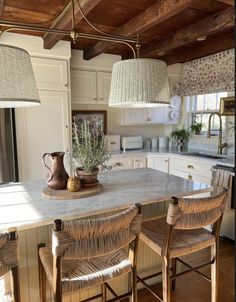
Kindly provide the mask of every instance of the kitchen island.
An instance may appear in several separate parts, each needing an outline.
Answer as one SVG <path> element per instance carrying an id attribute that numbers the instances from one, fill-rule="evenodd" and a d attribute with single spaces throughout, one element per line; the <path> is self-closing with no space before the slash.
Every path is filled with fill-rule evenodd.
<path id="1" fill-rule="evenodd" d="M 179 196 L 187 196 L 211 191 L 211 187 L 205 184 L 197 183 L 178 177 L 147 168 L 143 168 L 99 174 L 99 181 L 104 185 L 104 191 L 96 195 L 76 200 L 54 200 L 48 199 L 42 196 L 42 190 L 45 186 L 45 181 L 39 181 L 4 185 L 0 186 L 0 229 L 15 226 L 19 229 L 21 298 L 25 302 L 39 302 L 38 282 L 37 259 L 37 244 L 41 242 L 51 242 L 51 232 L 53 220 L 57 218 L 66 219 L 70 219 L 102 215 L 106 215 L 125 208 L 135 203 L 139 202 L 146 207 L 150 207 L 151 214 L 162 215 L 166 212 L 169 198 L 174 195 Z M 140 241 L 138 267 L 139 273 L 151 273 L 155 271 L 160 264 L 160 258 L 151 250 Z M 99 292 L 100 288 L 94 288 L 66 297 L 62 302 L 77 302 Z M 110 282 L 118 294 L 127 290 L 127 282 L 126 275 L 120 279 Z M 51 294 L 48 289 L 47 293 L 49 302 Z"/>
<path id="2" fill-rule="evenodd" d="M 86 217 L 124 209 L 135 203 L 150 204 L 161 202 L 170 199 L 172 195 L 185 196 L 210 191 L 209 185 L 194 182 L 158 171 L 147 168 L 136 169 L 99 174 L 99 182 L 104 186 L 104 191 L 96 195 L 80 199 L 66 200 L 54 200 L 48 199 L 42 196 L 42 190 L 46 185 L 44 181 L 39 181 L 11 184 L 0 186 L 0 230 L 14 226 L 21 230 L 52 224 L 55 218 L 66 219 L 72 219 Z"/>

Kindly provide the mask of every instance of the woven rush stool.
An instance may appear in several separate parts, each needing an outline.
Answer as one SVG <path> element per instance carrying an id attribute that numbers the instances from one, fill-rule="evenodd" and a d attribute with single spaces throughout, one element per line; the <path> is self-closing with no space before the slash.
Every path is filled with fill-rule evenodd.
<path id="1" fill-rule="evenodd" d="M 143 222 L 141 231 L 140 238 L 145 243 L 159 255 L 162 257 L 162 271 L 152 275 L 142 278 L 138 276 L 138 281 L 142 283 L 158 300 L 165 302 L 170 302 L 170 286 L 172 283 L 172 289 L 175 290 L 175 279 L 184 274 L 194 271 L 198 273 L 211 282 L 211 302 L 217 302 L 218 274 L 218 260 L 220 227 L 226 202 L 227 190 L 223 189 L 220 193 L 210 197 L 202 198 L 182 198 L 172 197 L 168 208 L 167 217 L 156 219 L 149 221 Z M 208 247 L 211 247 L 211 260 L 194 267 L 183 261 L 179 257 L 199 251 Z M 147 280 L 162 274 L 162 278 L 163 298 L 153 291 L 146 281 Z M 211 264 L 211 278 L 199 271 L 199 269 Z M 176 274 L 176 269 L 177 261 L 181 262 L 187 269 Z M 202 227 L 213 224 L 213 228 L 211 232 Z M 172 274 L 169 273 L 172 269 Z"/>
<path id="2" fill-rule="evenodd" d="M 19 267 L 18 265 L 19 257 L 18 238 L 16 228 L 9 228 L 7 232 L 0 232 L 0 279 L 6 277 L 6 275 L 6 274 L 10 272 L 11 276 L 11 282 L 13 286 L 13 291 L 11 299 L 12 299 L 12 297 L 14 302 L 20 302 L 20 297 L 19 274 Z M 8 279 L 4 278 L 4 283 L 6 283 Z M 6 297 L 2 299 L 10 299 L 10 297 Z M 0 297 L 1 299 L 1 294 Z"/>
<path id="3" fill-rule="evenodd" d="M 75 220 L 67 221 L 55 220 L 52 238 L 52 247 L 47 247 L 43 244 L 38 244 L 39 274 L 40 302 L 46 302 L 46 276 L 53 290 L 54 302 L 61 302 L 63 295 L 79 291 L 94 286 L 101 285 L 101 294 L 83 301 L 89 301 L 101 297 L 103 301 L 107 301 L 107 288 L 114 297 L 111 301 L 116 301 L 131 296 L 132 302 L 137 302 L 137 274 L 136 269 L 138 240 L 141 227 L 141 205 L 136 204 L 126 210 L 112 216 L 98 219 Z M 129 272 L 129 282 L 130 284 L 128 293 L 118 296 L 108 284 L 107 281 L 118 277 Z M 129 254 L 123 249 L 129 245 Z"/>

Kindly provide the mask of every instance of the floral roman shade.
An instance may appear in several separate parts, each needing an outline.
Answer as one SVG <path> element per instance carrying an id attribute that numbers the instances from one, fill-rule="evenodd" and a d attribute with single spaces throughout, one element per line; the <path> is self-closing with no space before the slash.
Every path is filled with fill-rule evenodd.
<path id="1" fill-rule="evenodd" d="M 183 96 L 189 96 L 194 95 L 211 93 L 225 91 L 234 91 L 234 66 L 235 54 L 234 49 L 230 49 L 225 51 L 201 58 L 193 61 L 187 62 L 183 64 L 183 68 L 181 74 L 180 82 L 176 85 L 174 89 L 174 93 Z"/>

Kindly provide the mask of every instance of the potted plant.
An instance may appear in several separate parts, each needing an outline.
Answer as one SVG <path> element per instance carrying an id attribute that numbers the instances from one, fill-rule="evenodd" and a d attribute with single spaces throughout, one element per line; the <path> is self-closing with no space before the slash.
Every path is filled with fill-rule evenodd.
<path id="1" fill-rule="evenodd" d="M 104 170 L 110 168 L 105 164 L 110 157 L 111 153 L 108 148 L 107 138 L 102 131 L 102 129 L 95 129 L 91 127 L 89 121 L 85 121 L 78 127 L 74 122 L 72 132 L 72 153 L 73 159 L 76 163 L 77 167 L 76 169 L 76 173 L 79 178 L 81 182 L 82 187 L 92 187 L 97 185 L 97 176 L 99 169 Z"/>
<path id="2" fill-rule="evenodd" d="M 200 122 L 195 122 L 197 121 L 193 122 L 191 126 L 190 127 L 190 131 L 196 135 L 200 135 L 201 129 L 202 131 L 203 124 Z"/>
<path id="3" fill-rule="evenodd" d="M 187 129 L 181 128 L 183 129 L 177 129 L 173 130 L 170 134 L 170 137 L 176 141 L 178 146 L 178 149 L 181 150 L 185 141 L 187 141 L 191 135 L 191 132 Z"/>

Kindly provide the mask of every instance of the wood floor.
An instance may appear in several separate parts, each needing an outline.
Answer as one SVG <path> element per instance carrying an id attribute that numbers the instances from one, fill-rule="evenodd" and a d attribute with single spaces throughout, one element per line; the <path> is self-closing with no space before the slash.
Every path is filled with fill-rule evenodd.
<path id="1" fill-rule="evenodd" d="M 197 273 L 192 272 L 178 278 L 176 282 L 176 290 L 171 292 L 171 302 L 206 302 L 211 301 L 210 290 L 210 283 L 203 278 Z M 235 302 L 234 273 L 234 244 L 232 241 L 225 239 L 221 239 L 220 244 L 219 276 L 219 297 L 218 302 Z M 187 262 L 195 265 L 199 263 L 205 259 L 209 259 L 209 250 L 206 249 L 200 253 L 196 253 L 182 258 Z M 144 289 L 139 291 L 138 296 L 138 302 L 154 302 L 158 301 L 148 291 Z M 153 287 L 160 295 L 161 293 L 161 284 Z M 205 268 L 200 271 L 207 273 L 210 273 L 210 269 Z M 178 264 L 181 271 L 181 266 L 179 262 Z"/>

